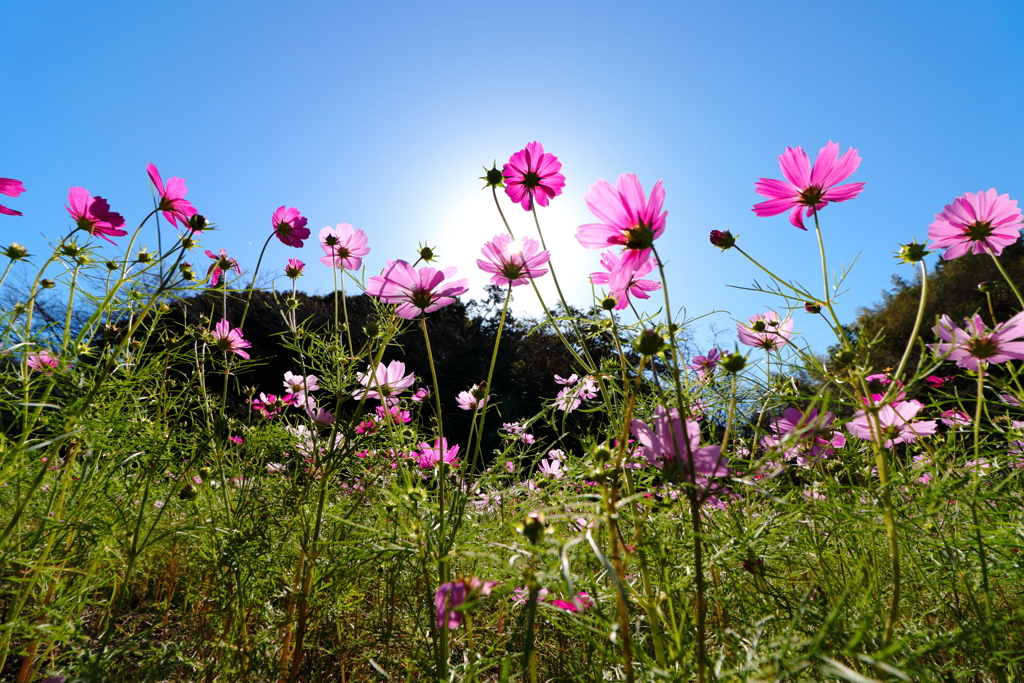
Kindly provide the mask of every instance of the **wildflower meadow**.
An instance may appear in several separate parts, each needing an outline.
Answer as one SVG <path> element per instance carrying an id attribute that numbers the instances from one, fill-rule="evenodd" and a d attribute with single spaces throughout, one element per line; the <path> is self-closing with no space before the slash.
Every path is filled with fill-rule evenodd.
<path id="1" fill-rule="evenodd" d="M 6 247 L 0 290 L 25 282 L 0 322 L 0 679 L 28 683 L 127 681 L 523 681 L 1024 681 L 1024 307 L 1018 202 L 994 189 L 965 193 L 936 208 L 926 243 L 878 245 L 918 272 L 910 330 L 854 328 L 836 300 L 849 271 L 829 265 L 829 218 L 866 191 L 857 150 L 828 140 L 813 161 L 800 146 L 779 155 L 780 177 L 753 178 L 752 211 L 766 228 L 820 246 L 820 263 L 765 263 L 723 225 L 709 225 L 688 247 L 709 257 L 757 267 L 762 308 L 733 314 L 735 328 L 700 347 L 701 315 L 713 309 L 714 291 L 687 301 L 670 300 L 671 255 L 659 250 L 659 238 L 672 228 L 662 181 L 624 173 L 612 181 L 594 177 L 584 200 L 594 219 L 580 227 L 548 224 L 545 208 L 569 201 L 560 159 L 535 141 L 485 170 L 480 182 L 494 201 L 493 227 L 463 238 L 480 246 L 476 263 L 447 263 L 428 244 L 413 245 L 345 223 L 315 231 L 298 208 L 282 205 L 257 229 L 264 245 L 256 263 L 241 263 L 189 197 L 186 181 L 150 164 L 146 171 L 155 206 L 148 215 L 125 217 L 85 187 L 69 188 L 69 229 L 35 255 L 16 242 Z M 946 260 L 975 259 L 998 272 L 966 320 L 929 297 L 928 253 Z M 490 276 L 490 305 L 474 323 L 489 334 L 479 374 L 456 385 L 464 323 L 443 317 L 465 303 L 474 267 Z M 602 250 L 591 302 L 567 302 L 557 268 L 587 250 Z M 23 182 L 0 177 L 3 234 L 13 234 Z M 301 277 L 313 267 L 333 272 L 334 292 L 315 300 L 299 291 Z M 544 232 L 574 230 L 580 253 L 551 253 Z M 512 295 L 536 299 L 542 314 L 526 321 L 509 310 Z M 800 335 L 812 322 L 835 333 L 831 344 L 812 348 Z M 515 235 L 506 217 L 524 211 L 536 230 Z M 366 272 L 363 261 L 372 249 L 389 258 L 381 273 Z M 514 387 L 535 379 L 541 395 L 511 399 Z M 542 300 L 540 280 L 551 281 L 558 300 Z M 289 283 L 283 291 L 266 286 L 269 271 Z M 995 313 L 993 289 L 1010 303 Z M 880 350 L 896 344 L 892 362 Z"/>

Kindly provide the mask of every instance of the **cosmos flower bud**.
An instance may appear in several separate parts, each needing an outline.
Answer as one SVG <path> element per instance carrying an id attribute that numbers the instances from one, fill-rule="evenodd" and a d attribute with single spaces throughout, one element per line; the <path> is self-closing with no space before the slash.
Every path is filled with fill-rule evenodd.
<path id="1" fill-rule="evenodd" d="M 916 240 L 911 243 L 902 245 L 900 249 L 896 254 L 896 258 L 903 263 L 917 263 L 923 260 L 926 256 L 932 252 L 926 250 L 925 245 L 917 243 Z"/>
<path id="2" fill-rule="evenodd" d="M 977 289 L 982 292 L 987 294 L 992 293 L 995 289 L 995 283 L 991 281 L 985 281 L 977 284 Z"/>
<path id="3" fill-rule="evenodd" d="M 21 260 L 27 257 L 28 255 L 27 249 L 21 244 L 15 242 L 5 249 L 3 254 L 13 261 Z"/>
<path id="4" fill-rule="evenodd" d="M 436 254 L 434 253 L 433 249 L 428 246 L 424 245 L 420 247 L 418 255 L 420 260 L 426 262 L 432 262 L 436 258 Z"/>
<path id="5" fill-rule="evenodd" d="M 179 493 L 179 498 L 183 500 L 194 500 L 198 495 L 198 491 L 193 484 L 186 484 Z"/>
<path id="6" fill-rule="evenodd" d="M 363 331 L 366 336 L 372 338 L 378 336 L 380 333 L 380 329 L 376 322 L 371 321 L 367 321 L 363 326 Z"/>
<path id="7" fill-rule="evenodd" d="M 120 267 L 119 264 L 118 264 L 111 260 L 109 260 L 105 262 L 105 266 L 106 266 L 108 270 L 112 271 L 115 270 Z"/>
<path id="8" fill-rule="evenodd" d="M 504 177 L 501 170 L 496 168 L 496 160 L 493 165 L 492 169 L 487 169 L 484 165 L 485 175 L 479 178 L 486 181 L 483 189 L 489 187 L 505 187 L 504 182 Z"/>
<path id="9" fill-rule="evenodd" d="M 521 524 L 517 526 L 517 530 L 533 544 L 535 545 L 539 542 L 546 530 L 546 525 L 543 512 L 535 511 L 528 514 Z"/>
<path id="10" fill-rule="evenodd" d="M 73 258 L 78 256 L 81 252 L 81 249 L 76 243 L 72 242 L 71 243 L 63 244 L 61 247 L 61 252 L 66 256 Z"/>
<path id="11" fill-rule="evenodd" d="M 194 214 L 189 220 L 189 226 L 193 232 L 200 232 L 207 229 L 209 225 L 209 223 L 205 216 L 198 214 Z"/>
<path id="12" fill-rule="evenodd" d="M 184 262 L 179 265 L 179 269 L 181 273 L 183 278 L 187 281 L 192 281 L 196 279 L 196 275 L 190 263 Z"/>
<path id="13" fill-rule="evenodd" d="M 151 254 L 147 251 L 141 250 L 138 254 L 136 259 L 138 263 L 148 263 L 152 262 L 153 258 Z"/>
<path id="14" fill-rule="evenodd" d="M 44 279 L 40 281 L 40 286 L 45 289 L 50 289 L 55 286 L 55 282 L 51 279 Z"/>
<path id="15" fill-rule="evenodd" d="M 609 296 L 604 298 L 601 303 L 602 309 L 609 311 L 614 309 L 618 301 L 613 297 Z"/>
<path id="16" fill-rule="evenodd" d="M 664 339 L 655 329 L 647 329 L 642 332 L 634 342 L 634 348 L 643 355 L 648 356 L 654 355 L 663 350 L 665 343 Z"/>
<path id="17" fill-rule="evenodd" d="M 483 382 L 479 385 L 475 385 L 470 389 L 470 393 L 475 400 L 481 400 L 485 398 L 487 394 L 486 387 L 486 382 Z"/>
<path id="18" fill-rule="evenodd" d="M 726 231 L 712 230 L 709 235 L 709 239 L 712 245 L 718 247 L 724 251 L 732 248 L 735 244 L 736 239 L 727 229 Z"/>
<path id="19" fill-rule="evenodd" d="M 822 309 L 822 305 L 818 302 L 809 301 L 804 303 L 804 308 L 807 312 L 815 315 L 820 313 Z"/>
<path id="20" fill-rule="evenodd" d="M 741 372 L 746 364 L 746 358 L 737 352 L 734 352 L 723 357 L 718 365 L 728 372 L 733 374 Z"/>

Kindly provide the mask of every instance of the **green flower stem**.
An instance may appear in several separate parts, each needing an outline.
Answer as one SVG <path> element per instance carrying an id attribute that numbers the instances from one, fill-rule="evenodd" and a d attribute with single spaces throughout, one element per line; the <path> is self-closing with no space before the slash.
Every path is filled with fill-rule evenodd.
<path id="1" fill-rule="evenodd" d="M 489 394 L 501 338 L 511 297 L 512 288 L 509 284 L 499 322 L 486 382 L 484 386 L 485 394 L 484 402 L 478 411 L 479 421 L 479 426 L 476 431 L 477 435 L 477 441 L 474 445 L 471 464 L 466 472 L 475 468 L 481 454 L 482 440 L 486 414 L 490 404 Z M 473 424 L 477 423 L 477 416 L 474 416 Z"/>
<path id="2" fill-rule="evenodd" d="M 722 441 L 721 452 L 725 455 L 729 441 L 733 423 L 735 416 L 737 389 L 737 380 L 736 373 L 731 373 L 730 401 L 727 415 L 727 419 Z"/>
<path id="3" fill-rule="evenodd" d="M 851 343 L 836 314 L 832 304 L 832 291 L 829 282 L 825 250 L 817 212 L 815 208 L 814 213 L 815 226 L 819 247 L 825 298 L 823 302 L 829 312 L 844 348 L 851 348 Z"/>
<path id="4" fill-rule="evenodd" d="M 256 285 L 256 278 L 266 249 L 269 243 L 276 233 L 272 232 L 266 241 L 261 250 L 250 284 L 243 313 L 238 327 L 242 328 L 244 324 L 251 301 L 252 295 Z"/>
<path id="5" fill-rule="evenodd" d="M 1024 298 L 1012 279 L 1006 271 L 996 255 L 993 252 L 989 251 L 997 268 L 1000 272 L 1016 296 L 1022 308 L 1024 308 Z"/>
<path id="6" fill-rule="evenodd" d="M 778 283 L 785 286 L 794 292 L 800 299 L 809 300 L 813 300 L 816 298 L 808 292 L 797 287 L 787 281 L 776 275 L 751 256 L 744 251 L 737 244 L 731 248 L 735 249 L 761 270 Z"/>
<path id="7" fill-rule="evenodd" d="M 899 384 L 895 380 L 901 377 L 912 350 L 918 338 L 918 334 L 923 320 L 927 297 L 927 271 L 925 261 L 920 261 L 921 275 L 921 292 L 918 309 L 912 333 L 908 339 L 905 349 L 894 375 L 892 375 L 893 381 L 886 393 L 886 397 L 882 400 L 885 402 L 895 397 L 899 390 L 898 389 Z"/>

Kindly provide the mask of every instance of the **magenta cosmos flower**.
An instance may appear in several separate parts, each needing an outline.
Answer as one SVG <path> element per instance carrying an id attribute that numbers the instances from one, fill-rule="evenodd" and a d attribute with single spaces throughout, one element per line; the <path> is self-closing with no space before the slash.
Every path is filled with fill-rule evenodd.
<path id="1" fill-rule="evenodd" d="M 849 432 L 855 437 L 871 441 L 882 440 L 885 448 L 890 448 L 896 444 L 913 442 L 920 436 L 933 434 L 937 427 L 935 420 L 926 420 L 911 422 L 925 406 L 916 400 L 911 400 L 881 406 L 877 411 L 877 424 L 866 411 L 858 411 L 846 426 Z"/>
<path id="2" fill-rule="evenodd" d="M 290 258 L 287 263 L 284 270 L 285 274 L 288 278 L 295 279 L 303 275 L 305 263 L 298 259 L 294 258 Z"/>
<path id="3" fill-rule="evenodd" d="M 935 217 L 935 221 L 929 226 L 928 237 L 932 240 L 927 249 L 945 249 L 943 259 L 954 259 L 971 252 L 978 254 L 989 252 L 999 256 L 1003 249 L 1019 239 L 1022 226 L 1022 212 L 1016 200 L 1010 200 L 1008 194 L 999 195 L 993 187 L 985 192 L 967 193 L 957 198 Z"/>
<path id="4" fill-rule="evenodd" d="M 232 329 L 230 323 L 225 319 L 222 320 L 216 324 L 213 336 L 215 340 L 215 346 L 220 350 L 226 352 L 233 352 L 245 359 L 250 359 L 250 355 L 242 349 L 251 347 L 251 343 L 243 339 L 241 328 L 236 328 Z"/>
<path id="5" fill-rule="evenodd" d="M 650 299 L 648 292 L 657 290 L 661 288 L 661 283 L 651 280 L 640 279 L 645 275 L 649 274 L 657 264 L 656 259 L 652 256 L 645 262 L 640 263 L 636 270 L 630 272 L 628 281 L 623 289 L 610 291 L 611 296 L 617 301 L 614 310 L 624 310 L 630 303 L 630 296 L 642 299 Z M 609 251 L 602 254 L 600 264 L 607 272 L 595 272 L 590 275 L 591 282 L 596 285 L 607 285 L 611 282 L 612 274 L 620 267 L 621 257 Z"/>
<path id="6" fill-rule="evenodd" d="M 716 348 L 712 348 L 704 355 L 697 355 L 692 360 L 691 364 L 686 368 L 697 372 L 698 379 L 702 380 L 713 374 L 718 364 L 722 357 L 722 352 Z"/>
<path id="7" fill-rule="evenodd" d="M 279 414 L 286 407 L 295 403 L 296 399 L 296 394 L 286 394 L 282 396 L 278 396 L 274 394 L 266 394 L 261 392 L 259 399 L 253 399 L 252 404 L 254 409 L 260 412 L 268 419 L 272 419 Z"/>
<path id="8" fill-rule="evenodd" d="M 555 156 L 549 153 L 545 153 L 542 144 L 538 142 L 527 143 L 526 148 L 512 155 L 508 163 L 503 166 L 502 173 L 506 185 L 505 190 L 513 202 L 520 203 L 525 210 L 532 211 L 534 198 L 541 207 L 548 207 L 549 200 L 562 193 L 566 178 L 559 171 L 562 165 Z"/>
<path id="9" fill-rule="evenodd" d="M 362 263 L 362 259 L 371 251 L 367 246 L 368 239 L 364 232 L 353 228 L 349 223 L 337 224 L 336 230 L 329 227 L 323 228 L 319 234 L 320 244 L 326 255 L 319 260 L 326 266 L 348 270 L 360 270 Z"/>
<path id="10" fill-rule="evenodd" d="M 26 361 L 27 367 L 35 371 L 48 375 L 52 374 L 54 369 L 59 368 L 59 359 L 46 350 L 38 352 L 34 352 L 27 354 Z"/>
<path id="11" fill-rule="evenodd" d="M 403 260 L 389 261 L 383 273 L 370 278 L 366 293 L 379 298 L 387 304 L 397 304 L 396 314 L 405 319 L 413 319 L 422 314 L 433 312 L 454 302 L 456 297 L 469 291 L 466 278 L 445 282 L 457 273 L 457 268 L 451 266 L 440 271 L 427 265 L 417 270 Z"/>
<path id="12" fill-rule="evenodd" d="M 422 468 L 426 469 L 436 467 L 442 462 L 453 467 L 458 465 L 458 460 L 457 455 L 460 449 L 458 443 L 449 449 L 446 438 L 437 438 L 433 445 L 425 442 L 419 444 L 420 450 L 417 459 L 417 464 Z"/>
<path id="13" fill-rule="evenodd" d="M 435 605 L 437 612 L 437 628 L 442 630 L 447 622 L 448 629 L 456 629 L 462 622 L 463 610 L 458 608 L 468 600 L 470 601 L 489 595 L 498 582 L 494 581 L 484 581 L 474 576 L 471 576 L 440 585 L 435 595 Z"/>
<path id="14" fill-rule="evenodd" d="M 773 427 L 774 436 L 765 437 L 761 443 L 767 448 L 779 451 L 787 458 L 794 459 L 799 466 L 808 467 L 811 463 L 834 455 L 835 449 L 843 447 L 846 442 L 845 436 L 839 432 L 833 431 L 830 427 L 836 416 L 828 411 L 820 414 L 817 409 L 812 409 L 806 414 L 796 408 L 790 408 L 785 411 L 784 416 L 775 420 Z"/>
<path id="15" fill-rule="evenodd" d="M 749 325 L 737 324 L 737 329 L 739 341 L 746 345 L 767 350 L 779 350 L 787 344 L 792 335 L 793 320 L 790 318 L 780 321 L 778 314 L 773 311 L 769 311 L 763 314 L 758 314 L 749 318 Z"/>
<path id="16" fill-rule="evenodd" d="M 170 178 L 165 187 L 159 172 L 154 164 L 150 163 L 147 168 L 148 175 L 156 188 L 160 197 L 158 209 L 163 212 L 165 219 L 172 225 L 176 225 L 179 220 L 183 228 L 191 229 L 189 219 L 198 212 L 191 203 L 184 198 L 188 191 L 184 179 L 174 177 Z"/>
<path id="17" fill-rule="evenodd" d="M 635 274 L 648 260 L 653 242 L 664 232 L 667 212 L 662 211 L 665 195 L 661 179 L 655 185 L 648 200 L 636 175 L 632 174 L 621 174 L 618 179 L 615 187 L 603 179 L 592 185 L 585 197 L 586 204 L 593 214 L 602 222 L 578 226 L 576 236 L 581 245 L 590 249 L 603 249 L 608 247 L 623 246 L 623 251 L 615 269 L 610 274 L 608 284 L 613 293 L 627 290 Z"/>
<path id="18" fill-rule="evenodd" d="M 296 208 L 281 206 L 274 213 L 272 219 L 273 230 L 278 239 L 285 245 L 301 249 L 304 240 L 310 237 L 310 231 L 306 226 L 308 221 Z"/>
<path id="19" fill-rule="evenodd" d="M 23 183 L 17 180 L 5 178 L 0 178 L 0 194 L 12 197 L 17 197 L 25 191 Z M 16 216 L 23 216 L 21 212 L 12 209 L 0 204 L 0 214 Z"/>
<path id="20" fill-rule="evenodd" d="M 533 279 L 548 273 L 547 269 L 540 268 L 549 261 L 549 251 L 539 250 L 540 244 L 535 240 L 526 236 L 515 240 L 508 234 L 499 234 L 483 246 L 482 252 L 486 259 L 477 259 L 476 263 L 481 270 L 493 274 L 490 282 L 495 285 L 517 286 L 529 283 Z"/>
<path id="21" fill-rule="evenodd" d="M 840 202 L 855 198 L 862 190 L 865 183 L 854 183 L 836 186 L 855 172 L 861 161 L 856 149 L 851 148 L 839 158 L 839 144 L 830 141 L 820 151 L 812 169 L 808 157 L 801 147 L 787 149 L 779 158 L 780 168 L 787 181 L 762 178 L 755 184 L 755 192 L 769 199 L 755 205 L 752 210 L 760 217 L 774 216 L 788 210 L 791 224 L 801 229 L 805 229 L 803 221 L 804 213 L 808 217 L 831 202 Z"/>
<path id="22" fill-rule="evenodd" d="M 87 189 L 80 187 L 70 188 L 68 199 L 69 203 L 66 208 L 70 215 L 75 221 L 78 228 L 92 235 L 98 235 L 112 244 L 111 236 L 119 237 L 128 234 L 125 230 L 117 229 L 126 223 L 121 215 L 110 211 L 108 202 L 99 196 L 91 197 Z"/>
<path id="23" fill-rule="evenodd" d="M 640 420 L 634 419 L 631 423 L 631 430 L 641 443 L 650 462 L 660 469 L 668 468 L 688 475 L 690 453 L 697 474 L 709 476 L 724 476 L 730 474 L 726 457 L 721 454 L 721 447 L 717 445 L 700 447 L 700 428 L 695 421 L 680 419 L 678 410 L 674 408 L 668 411 L 662 406 L 657 406 L 652 427 Z"/>
<path id="24" fill-rule="evenodd" d="M 1012 359 L 1024 360 L 1024 342 L 1014 341 L 1024 336 L 1024 312 L 1020 312 L 1009 320 L 999 324 L 991 331 L 987 330 L 980 316 L 976 314 L 971 318 L 965 320 L 965 328 L 961 329 L 955 326 L 948 316 L 943 314 L 933 332 L 945 342 L 928 346 L 937 354 L 955 361 L 958 366 L 977 371 L 982 363 L 1002 363 Z"/>
<path id="25" fill-rule="evenodd" d="M 205 255 L 215 261 L 210 267 L 207 274 L 209 278 L 211 286 L 216 286 L 220 280 L 221 276 L 226 274 L 229 270 L 234 269 L 238 275 L 241 275 L 240 266 L 236 260 L 228 256 L 226 250 L 220 249 L 218 255 L 209 250 L 205 250 Z"/>
<path id="26" fill-rule="evenodd" d="M 406 366 L 402 361 L 392 360 L 386 368 L 383 363 L 379 363 L 375 371 L 369 366 L 367 372 L 357 374 L 357 380 L 366 388 L 357 390 L 352 394 L 356 398 L 377 399 L 388 405 L 396 405 L 399 400 L 398 396 L 415 383 L 415 375 L 412 373 L 405 375 Z"/>

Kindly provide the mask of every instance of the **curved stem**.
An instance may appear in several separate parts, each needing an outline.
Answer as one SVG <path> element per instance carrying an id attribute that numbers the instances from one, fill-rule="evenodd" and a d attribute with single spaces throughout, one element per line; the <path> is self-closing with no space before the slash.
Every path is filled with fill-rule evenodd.
<path id="1" fill-rule="evenodd" d="M 266 241 L 262 248 L 251 280 L 245 305 L 238 327 L 243 328 L 247 313 L 256 284 L 256 279 L 265 251 L 271 240 L 276 234 L 272 232 Z"/>
<path id="2" fill-rule="evenodd" d="M 476 431 L 477 439 L 473 452 L 471 465 L 466 472 L 468 477 L 468 471 L 475 468 L 481 451 L 486 412 L 490 404 L 489 394 L 503 329 L 511 297 L 512 286 L 509 285 L 499 322 L 486 382 L 484 386 L 485 394 L 484 402 L 479 411 L 479 426 Z M 476 415 L 472 423 L 476 424 Z"/>
<path id="3" fill-rule="evenodd" d="M 989 252 L 998 269 L 1016 296 L 1020 304 L 1024 309 L 1024 298 L 1019 290 L 1014 283 L 1012 279 L 1006 271 L 995 254 L 991 250 Z"/>
<path id="4" fill-rule="evenodd" d="M 832 304 L 831 288 L 829 282 L 825 250 L 817 212 L 815 208 L 814 213 L 815 226 L 819 247 L 825 297 L 824 302 L 834 322 L 844 348 L 850 348 L 851 344 L 836 314 Z"/>

